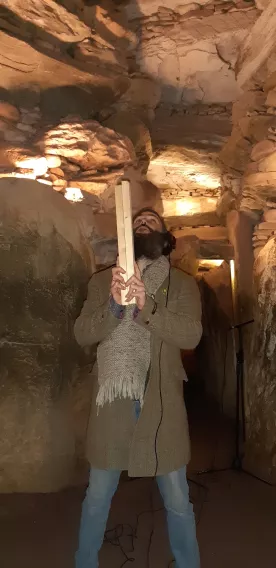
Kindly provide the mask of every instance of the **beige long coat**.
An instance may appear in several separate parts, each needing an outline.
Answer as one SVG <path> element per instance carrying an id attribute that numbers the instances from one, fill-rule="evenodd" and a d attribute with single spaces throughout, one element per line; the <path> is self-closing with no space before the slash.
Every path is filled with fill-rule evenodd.
<path id="1" fill-rule="evenodd" d="M 147 297 L 145 306 L 136 319 L 137 324 L 147 328 L 151 333 L 151 364 L 144 402 L 138 422 L 136 422 L 134 402 L 127 399 L 119 399 L 98 409 L 95 403 L 98 391 L 97 374 L 97 364 L 92 374 L 93 386 L 91 409 L 87 439 L 87 457 L 92 467 L 103 469 L 128 470 L 129 475 L 134 477 L 166 474 L 182 467 L 188 463 L 190 456 L 190 448 L 187 418 L 183 395 L 183 381 L 185 374 L 181 359 L 180 349 L 194 349 L 199 341 L 202 333 L 200 296 L 195 279 L 172 267 L 170 275 L 156 293 L 155 299 L 157 308 L 154 314 L 154 299 Z M 109 297 L 112 273 L 110 268 L 93 275 L 89 284 L 88 297 L 75 324 L 75 335 L 79 344 L 84 347 L 99 343 L 120 324 L 120 320 L 114 317 L 109 308 Z M 161 413 L 163 404 L 163 417 L 160 425 Z"/>

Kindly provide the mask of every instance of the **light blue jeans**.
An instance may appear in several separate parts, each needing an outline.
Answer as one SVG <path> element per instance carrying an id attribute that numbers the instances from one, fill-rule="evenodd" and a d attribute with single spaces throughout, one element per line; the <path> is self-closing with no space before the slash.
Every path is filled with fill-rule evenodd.
<path id="1" fill-rule="evenodd" d="M 157 481 L 167 514 L 167 520 L 169 536 L 172 551 L 176 563 L 175 568 L 200 568 L 200 560 L 196 532 L 195 520 L 192 505 L 189 501 L 189 489 L 186 474 L 186 467 L 163 476 L 157 476 Z M 98 568 L 98 554 L 103 543 L 111 502 L 119 483 L 121 472 L 114 470 L 100 470 L 92 468 L 90 472 L 90 477 L 85 499 L 83 503 L 79 536 L 79 546 L 76 556 L 75 568 Z M 135 401 L 135 410 L 137 421 L 140 413 L 140 403 Z"/>
<path id="2" fill-rule="evenodd" d="M 200 564 L 193 507 L 189 500 L 189 491 L 186 476 L 186 467 L 166 475 L 157 477 L 157 481 L 167 513 L 168 528 L 171 547 L 176 563 L 176 568 L 199 568 Z M 91 469 L 89 484 L 83 504 L 79 537 L 79 548 L 76 555 L 76 568 L 98 568 L 98 554 L 102 545 L 112 498 L 117 488 L 121 472 L 112 470 L 103 470 Z"/>

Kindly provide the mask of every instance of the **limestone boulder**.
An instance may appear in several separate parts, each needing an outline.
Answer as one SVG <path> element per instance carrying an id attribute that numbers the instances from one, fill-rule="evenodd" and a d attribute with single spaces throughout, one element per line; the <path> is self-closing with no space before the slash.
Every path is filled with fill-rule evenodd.
<path id="1" fill-rule="evenodd" d="M 265 66 L 265 63 L 275 48 L 276 41 L 275 37 L 276 23 L 276 0 L 271 0 L 254 24 L 250 32 L 247 36 L 241 48 L 236 68 L 237 73 L 238 85 L 243 88 L 252 81 Z"/>
<path id="2" fill-rule="evenodd" d="M 136 64 L 143 73 L 154 77 L 161 87 L 161 102 L 167 105 L 179 106 L 183 104 L 188 107 L 198 103 L 209 104 L 220 104 L 234 101 L 240 93 L 235 76 L 234 68 L 238 55 L 240 45 L 254 24 L 259 14 L 254 5 L 246 6 L 228 2 L 214 3 L 203 0 L 194 3 L 189 1 L 168 3 L 142 0 L 130 0 L 127 4 L 128 15 L 139 31 L 140 39 L 136 52 Z"/>
<path id="3" fill-rule="evenodd" d="M 258 143 L 253 146 L 251 153 L 251 159 L 256 162 L 265 158 L 274 152 L 275 152 L 276 148 L 276 144 L 274 142 L 267 139 L 265 139 L 258 142 Z"/>
<path id="4" fill-rule="evenodd" d="M 257 297 L 254 316 L 255 323 L 252 335 L 251 356 L 251 362 L 248 375 L 247 396 L 249 406 L 247 427 L 248 435 L 246 445 L 244 466 L 247 470 L 271 483 L 276 483 L 276 444 L 275 440 L 276 418 L 276 401 L 275 384 L 276 362 L 275 352 L 276 346 L 276 319 L 275 314 L 276 294 L 275 279 L 276 263 L 276 238 L 272 237 L 259 252 L 254 268 L 254 278 Z"/>
<path id="5" fill-rule="evenodd" d="M 244 174 L 247 175 L 251 174 L 256 173 L 259 171 L 263 171 L 259 169 L 258 163 L 252 161 L 247 164 Z"/>
<path id="6" fill-rule="evenodd" d="M 13 123 L 17 123 L 19 121 L 20 117 L 20 113 L 18 109 L 13 105 L 5 101 L 0 101 L 0 118 L 9 121 Z"/>
<path id="7" fill-rule="evenodd" d="M 244 138 L 239 128 L 234 125 L 231 136 L 228 141 L 223 148 L 220 154 L 220 158 L 224 165 L 228 167 L 243 173 L 248 162 L 251 150 L 251 145 L 249 141 Z"/>
<path id="8" fill-rule="evenodd" d="M 132 113 L 122 111 L 116 113 L 103 123 L 105 126 L 130 139 L 133 144 L 137 158 L 145 172 L 147 171 L 150 159 L 152 156 L 152 147 L 150 134 L 148 129 L 142 121 Z"/>
<path id="9" fill-rule="evenodd" d="M 56 127 L 48 129 L 40 138 L 37 145 L 47 154 L 61 156 L 77 164 L 84 170 L 94 170 L 94 174 L 97 170 L 107 170 L 132 163 L 135 158 L 135 152 L 132 144 L 129 139 L 100 124 L 96 121 L 90 120 L 82 121 L 80 117 L 76 118 L 69 118 L 63 121 Z"/>
<path id="10" fill-rule="evenodd" d="M 266 100 L 266 106 L 271 107 L 276 107 L 276 88 L 274 89 L 269 91 Z"/>
<path id="11" fill-rule="evenodd" d="M 265 107 L 266 95 L 260 90 L 249 91 L 247 90 L 233 104 L 232 111 L 232 119 L 235 124 L 239 122 L 243 118 L 249 114 L 253 113 L 257 111 L 266 110 Z"/>
<path id="12" fill-rule="evenodd" d="M 264 221 L 276 223 L 276 209 L 265 209 L 263 217 Z"/>
<path id="13" fill-rule="evenodd" d="M 134 109 L 137 115 L 141 117 L 145 116 L 152 117 L 152 113 L 159 103 L 161 98 L 161 87 L 158 81 L 149 76 L 139 75 L 131 78 L 130 86 L 122 96 L 119 106 L 128 109 Z"/>
<path id="14" fill-rule="evenodd" d="M 255 0 L 256 7 L 261 11 L 263 11 L 266 7 L 267 9 L 268 3 L 269 5 L 270 0 Z"/>
<path id="15" fill-rule="evenodd" d="M 27 105 L 31 108 L 40 103 L 44 114 L 57 118 L 63 117 L 72 112 L 80 114 L 84 117 L 91 117 L 104 107 L 113 104 L 129 86 L 127 56 L 132 47 L 134 34 L 129 32 L 120 9 L 107 1 L 106 6 L 88 5 L 82 0 L 72 3 L 35 0 L 27 0 L 24 5 L 16 0 L 1 1 L 0 63 L 1 77 L 1 86 L 9 103 Z"/>
<path id="16" fill-rule="evenodd" d="M 262 188 L 268 187 L 273 188 L 275 187 L 276 179 L 276 172 L 261 172 L 257 173 L 254 173 L 244 177 L 244 188 L 248 187 L 249 189 L 250 187 L 256 190 Z"/>
<path id="17" fill-rule="evenodd" d="M 86 359 L 74 340 L 73 327 L 87 293 L 87 285 L 94 266 L 92 250 L 84 234 L 74 206 L 48 187 L 31 180 L 5 178 L 0 181 L 0 251 L 1 269 L 0 374 L 0 492 L 45 492 L 58 490 L 76 482 L 76 473 L 81 471 L 83 460 L 83 449 L 90 397 L 89 384 L 82 377 L 81 369 L 93 359 L 93 354 Z"/>
<path id="18" fill-rule="evenodd" d="M 266 157 L 258 163 L 258 168 L 260 172 L 276 172 L 276 152 L 273 153 Z"/>
<path id="19" fill-rule="evenodd" d="M 230 210 L 234 209 L 235 207 L 236 202 L 235 197 L 231 191 L 224 191 L 221 196 L 218 200 L 217 207 L 217 213 L 219 217 L 225 218 L 227 214 Z"/>
<path id="20" fill-rule="evenodd" d="M 276 71 L 271 72 L 273 73 L 269 73 L 264 84 L 264 92 L 268 93 L 269 91 L 274 89 L 276 86 Z"/>
<path id="21" fill-rule="evenodd" d="M 248 117 L 246 116 L 239 121 L 239 127 L 241 131 L 244 138 L 249 139 L 253 143 L 258 142 L 264 139 L 269 132 L 269 128 L 275 124 L 275 120 L 274 117 L 267 116 L 263 116 L 259 115 L 260 116 Z"/>
<path id="22" fill-rule="evenodd" d="M 27 140 L 28 136 L 23 132 L 18 129 L 15 125 L 8 121 L 0 118 L 0 138 L 7 142 L 15 143 L 23 143 Z"/>
<path id="23" fill-rule="evenodd" d="M 50 33 L 63 41 L 70 42 L 76 42 L 81 41 L 91 35 L 91 29 L 74 14 L 61 4 L 52 0 L 46 0 L 44 3 L 39 0 L 26 0 L 23 5 L 19 0 L 6 0 L 1 2 L 2 6 L 2 11 L 1 16 L 3 22 L 5 13 L 7 18 L 6 23 L 6 28 L 10 31 L 18 31 L 19 36 L 23 33 L 27 35 L 32 33 L 32 25 L 37 25 L 39 30 L 44 30 L 44 34 L 40 34 L 45 38 L 45 32 Z M 29 27 L 22 25 L 25 22 L 29 24 Z"/>
<path id="24" fill-rule="evenodd" d="M 92 29 L 92 37 L 100 41 L 103 47 L 120 48 L 124 50 L 128 50 L 131 48 L 135 48 L 137 44 L 137 39 L 135 34 L 130 28 L 125 10 L 120 8 L 117 2 L 113 3 L 105 0 L 97 4 L 93 2 L 81 2 L 81 6 L 79 12 L 79 16 L 83 18 L 84 22 Z"/>

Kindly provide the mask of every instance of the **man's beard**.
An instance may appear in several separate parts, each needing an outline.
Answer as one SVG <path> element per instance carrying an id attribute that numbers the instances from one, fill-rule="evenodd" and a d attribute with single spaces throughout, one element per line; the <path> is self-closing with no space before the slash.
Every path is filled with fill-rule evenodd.
<path id="1" fill-rule="evenodd" d="M 164 245 L 164 234 L 157 231 L 152 231 L 152 230 L 148 233 L 134 233 L 134 245 L 135 259 L 138 260 L 143 257 L 146 257 L 147 259 L 154 260 L 158 259 L 163 253 Z"/>

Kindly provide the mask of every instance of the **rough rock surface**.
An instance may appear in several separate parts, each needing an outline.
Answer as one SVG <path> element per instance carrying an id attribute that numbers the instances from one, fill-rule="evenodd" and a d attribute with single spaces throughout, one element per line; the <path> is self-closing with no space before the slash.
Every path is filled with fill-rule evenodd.
<path id="1" fill-rule="evenodd" d="M 131 163 L 135 157 L 135 153 L 132 145 L 128 138 L 121 136 L 110 129 L 104 127 L 95 121 L 82 121 L 77 118 L 73 118 L 69 121 L 63 121 L 56 127 L 48 130 L 39 143 L 41 150 L 48 154 L 53 154 L 67 159 L 79 165 L 84 171 L 91 170 L 102 170 L 122 167 Z"/>
<path id="2" fill-rule="evenodd" d="M 89 399 L 88 384 L 80 384 L 80 363 L 84 361 L 73 335 L 73 325 L 87 292 L 87 283 L 94 265 L 91 249 L 83 233 L 73 206 L 50 189 L 33 180 L 0 180 L 0 249 L 1 263 L 0 384 L 0 492 L 34 492 L 55 491 L 74 482 L 78 464 L 82 457 L 78 453 L 85 434 L 85 423 L 82 431 L 84 402 Z"/>
<path id="3" fill-rule="evenodd" d="M 44 114 L 60 118 L 73 111 L 87 117 L 93 115 L 105 106 L 115 101 L 129 86 L 128 74 L 127 53 L 135 44 L 135 37 L 129 30 L 122 10 L 107 2 L 102 6 L 93 5 L 89 6 L 81 0 L 76 3 L 33 0 L 27 0 L 23 5 L 17 0 L 1 1 L 0 64 L 1 76 L 0 85 L 10 103 L 24 102 L 31 107 L 41 101 Z"/>
<path id="4" fill-rule="evenodd" d="M 202 197 L 205 202 L 205 211 L 211 211 L 215 209 L 221 190 L 221 168 L 218 158 L 219 153 L 231 132 L 231 127 L 228 113 L 226 108 L 216 109 L 214 115 L 211 108 L 191 107 L 189 112 L 172 114 L 169 110 L 158 109 L 151 128 L 153 150 L 153 154 L 147 174 L 149 180 L 160 188 L 165 209 L 174 199 L 180 205 L 180 209 L 176 209 L 174 214 L 198 213 L 201 209 L 197 204 Z M 185 208 L 188 204 L 187 198 L 191 199 L 191 208 L 188 212 Z M 186 201 L 180 204 L 181 199 Z"/>
<path id="5" fill-rule="evenodd" d="M 235 385 L 233 378 L 235 374 L 234 361 L 233 343 L 229 334 L 229 328 L 232 323 L 232 304 L 231 289 L 229 286 L 229 265 L 225 263 L 221 267 L 198 274 L 198 279 L 201 295 L 203 307 L 203 335 L 202 340 L 198 349 L 198 360 L 201 376 L 205 378 L 205 387 L 210 396 L 215 400 L 220 402 L 221 407 L 228 416 L 234 417 L 235 413 Z"/>
<path id="6" fill-rule="evenodd" d="M 236 67 L 239 86 L 242 86 L 244 92 L 234 104 L 232 113 L 233 127 L 231 136 L 220 154 L 222 168 L 232 181 L 230 185 L 224 184 L 224 191 L 223 195 L 228 224 L 229 236 L 234 248 L 236 278 L 235 282 L 236 316 L 238 322 L 247 322 L 254 318 L 256 324 L 243 327 L 245 388 L 246 436 L 244 468 L 267 481 L 275 483 L 276 476 L 275 423 L 275 390 L 274 386 L 276 337 L 275 330 L 275 251 L 276 217 L 275 212 L 276 154 L 276 101 L 275 96 L 276 76 L 275 72 L 276 52 L 276 33 L 275 0 L 266 3 L 259 2 L 262 13 L 242 46 Z"/>
<path id="7" fill-rule="evenodd" d="M 275 48 L 276 44 L 275 32 L 276 20 L 276 0 L 271 0 L 261 15 L 256 22 L 243 45 L 237 62 L 238 82 L 241 87 L 244 86 L 256 75 L 260 68 L 266 64 L 267 60 Z"/>
<path id="8" fill-rule="evenodd" d="M 254 219 L 256 224 L 261 218 L 264 209 L 274 207 L 275 200 L 274 196 L 275 180 L 276 111 L 274 93 L 276 83 L 275 70 L 275 54 L 276 46 L 275 39 L 276 29 L 275 4 L 274 0 L 265 9 L 253 27 L 251 33 L 246 39 L 241 49 L 237 68 L 239 81 L 244 90 L 243 95 L 234 103 L 232 112 L 233 128 L 231 136 L 221 152 L 220 157 L 225 171 L 232 171 L 232 175 L 239 181 L 240 191 L 235 197 L 235 207 L 245 212 Z M 231 190 L 226 189 L 229 197 L 231 194 Z M 233 202 L 229 198 L 229 202 L 233 207 Z"/>
<path id="9" fill-rule="evenodd" d="M 250 469 L 254 474 L 260 476 L 270 482 L 275 484 L 276 478 L 276 446 L 275 442 L 276 420 L 276 397 L 275 384 L 276 362 L 275 354 L 276 342 L 276 316 L 275 312 L 276 298 L 276 240 L 273 236 L 262 250 L 255 263 L 254 270 L 254 275 L 257 297 L 255 313 L 255 326 L 253 338 L 251 359 L 252 363 L 249 370 L 247 387 L 248 397 L 248 409 L 247 424 L 248 438 L 246 446 L 245 467 Z"/>
<path id="10" fill-rule="evenodd" d="M 222 103 L 234 101 L 239 92 L 236 81 L 234 69 L 240 44 L 254 24 L 259 14 L 253 2 L 216 2 L 199 0 L 195 3 L 174 0 L 169 4 L 161 1 L 131 0 L 126 7 L 135 32 L 139 32 L 139 45 L 136 52 L 136 63 L 142 71 L 156 78 L 161 85 L 162 101 L 168 103 L 177 105 L 181 104 L 188 105 L 198 103 Z"/>
<path id="11" fill-rule="evenodd" d="M 116 132 L 126 136 L 130 139 L 134 147 L 141 171 L 147 172 L 149 163 L 152 156 L 152 144 L 149 130 L 141 120 L 132 113 L 124 111 L 117 112 L 104 122 L 105 126 L 112 129 Z"/>
<path id="12" fill-rule="evenodd" d="M 48 185 L 52 185 L 55 190 L 64 192 L 67 186 L 83 188 L 87 193 L 91 192 L 97 194 L 112 186 L 113 190 L 117 181 L 124 173 L 128 165 L 136 162 L 136 156 L 134 148 L 129 138 L 102 125 L 96 121 L 83 119 L 79 116 L 69 116 L 56 125 L 45 125 L 37 108 L 30 112 L 20 108 L 19 117 L 17 124 L 6 121 L 2 125 L 0 120 L 0 136 L 3 140 L 2 153 L 0 152 L 2 176 L 10 172 L 16 175 L 28 175 L 41 180 Z M 28 129 L 22 130 L 26 125 Z M 136 141 L 139 146 L 138 137 Z"/>
<path id="13" fill-rule="evenodd" d="M 13 17 L 9 19 L 9 26 L 7 22 L 7 28 L 10 28 L 10 31 L 15 31 L 17 24 L 28 22 L 34 25 L 34 21 L 41 31 L 42 30 L 55 36 L 61 40 L 67 42 L 78 42 L 91 37 L 91 29 L 75 15 L 70 12 L 63 6 L 58 4 L 53 0 L 47 0 L 43 2 L 39 0 L 26 0 L 23 5 L 19 0 L 1 0 L 0 5 L 6 9 Z M 25 32 L 27 35 L 28 29 L 26 26 Z M 31 30 L 29 27 L 29 34 L 31 34 Z M 2 19 L 4 14 L 2 13 Z"/>

